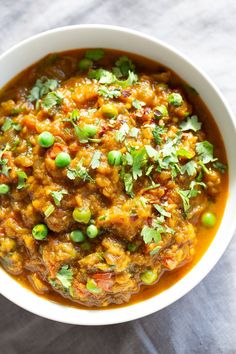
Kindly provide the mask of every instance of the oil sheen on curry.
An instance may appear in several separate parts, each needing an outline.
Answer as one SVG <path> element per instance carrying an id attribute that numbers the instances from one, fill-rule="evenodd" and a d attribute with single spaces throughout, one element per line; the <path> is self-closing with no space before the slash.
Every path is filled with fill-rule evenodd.
<path id="1" fill-rule="evenodd" d="M 171 70 L 144 58 L 116 51 L 97 49 L 88 50 L 84 49 L 49 55 L 23 72 L 1 90 L 0 100 L 0 259 L 2 267 L 22 284 L 51 300 L 73 306 L 104 307 L 136 302 L 152 296 L 174 284 L 200 259 L 214 237 L 223 214 L 228 188 L 227 163 L 223 142 L 214 121 L 195 90 L 179 79 Z"/>

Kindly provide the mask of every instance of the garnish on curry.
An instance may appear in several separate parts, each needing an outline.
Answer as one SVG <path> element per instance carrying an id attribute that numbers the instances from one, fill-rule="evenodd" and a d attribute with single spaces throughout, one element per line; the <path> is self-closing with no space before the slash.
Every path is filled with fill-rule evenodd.
<path id="1" fill-rule="evenodd" d="M 2 89 L 0 97 L 0 258 L 2 266 L 21 283 L 52 300 L 72 305 L 99 307 L 136 301 L 152 296 L 176 282 L 202 255 L 213 238 L 221 219 L 227 195 L 227 164 L 223 143 L 219 132 L 212 118 L 195 90 L 179 79 L 172 71 L 146 59 L 125 53 L 100 49 L 88 49 L 49 55 L 22 73 Z"/>

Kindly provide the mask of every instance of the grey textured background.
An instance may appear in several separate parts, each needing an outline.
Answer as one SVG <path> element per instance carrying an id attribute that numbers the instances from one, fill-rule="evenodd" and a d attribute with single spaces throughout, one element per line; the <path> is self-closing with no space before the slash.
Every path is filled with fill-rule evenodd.
<path id="1" fill-rule="evenodd" d="M 236 240 L 234 239 L 225 254 L 211 273 L 192 291 L 176 303 L 161 311 L 145 318 L 124 324 L 102 327 L 89 327 L 65 325 L 37 317 L 21 309 L 4 298 L 0 297 L 0 354 L 53 353 L 130 354 L 154 353 L 163 354 L 236 354 L 236 264 L 235 260 Z M 39 32 L 60 26 L 83 23 L 101 23 L 127 26 L 155 36 L 175 46 L 200 66 L 210 75 L 226 97 L 234 112 L 236 111 L 236 72 L 235 68 L 236 54 L 236 0 L 135 0 L 118 0 L 114 1 L 104 0 L 50 0 L 33 1 L 29 0 L 0 0 L 0 53 L 21 40 Z"/>

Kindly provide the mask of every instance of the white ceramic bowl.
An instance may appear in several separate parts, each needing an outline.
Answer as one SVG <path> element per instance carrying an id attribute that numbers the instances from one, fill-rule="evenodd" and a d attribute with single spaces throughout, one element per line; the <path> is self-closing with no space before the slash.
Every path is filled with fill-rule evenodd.
<path id="1" fill-rule="evenodd" d="M 236 160 L 235 156 L 236 128 L 234 118 L 221 94 L 210 79 L 198 68 L 179 52 L 168 45 L 154 38 L 126 28 L 100 25 L 80 25 L 56 29 L 35 36 L 16 45 L 0 57 L 0 87 L 20 72 L 49 53 L 79 48 L 98 47 L 118 49 L 142 55 L 159 62 L 172 69 L 182 78 L 197 90 L 213 115 L 223 137 L 229 163 L 229 195 L 223 219 L 216 236 L 207 251 L 202 258 L 187 275 L 170 288 L 160 294 L 142 302 L 132 305 L 109 310 L 82 310 L 57 304 L 41 298 L 19 284 L 0 268 L 0 292 L 7 298 L 28 311 L 53 320 L 74 324 L 93 325 L 113 324 L 128 321 L 142 317 L 162 309 L 177 300 L 188 292 L 206 276 L 220 258 L 231 239 L 236 226 Z"/>

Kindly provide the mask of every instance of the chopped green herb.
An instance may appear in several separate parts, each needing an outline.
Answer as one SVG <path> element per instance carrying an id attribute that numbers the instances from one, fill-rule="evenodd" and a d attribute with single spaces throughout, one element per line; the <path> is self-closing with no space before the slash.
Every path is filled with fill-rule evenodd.
<path id="1" fill-rule="evenodd" d="M 154 139 L 156 144 L 159 145 L 162 143 L 163 138 L 160 136 L 166 133 L 167 129 L 163 127 L 159 126 L 155 126 L 154 130 L 152 132 Z"/>
<path id="2" fill-rule="evenodd" d="M 161 250 L 161 246 L 155 246 L 152 250 L 151 252 L 150 250 L 150 255 L 152 256 L 156 254 Z"/>
<path id="3" fill-rule="evenodd" d="M 197 131 L 201 129 L 202 123 L 198 121 L 198 119 L 197 115 L 193 115 L 193 116 L 187 118 L 187 120 L 181 123 L 180 126 L 181 130 L 183 131 L 192 130 L 196 132 Z"/>
<path id="4" fill-rule="evenodd" d="M 4 157 L 3 156 L 6 151 L 9 150 L 10 147 L 9 144 L 5 144 L 7 145 L 2 149 L 0 151 L 0 174 L 2 174 L 8 177 L 9 173 L 9 169 L 10 171 L 11 169 L 12 168 L 7 165 L 8 161 L 8 159 Z"/>
<path id="5" fill-rule="evenodd" d="M 147 154 L 150 158 L 155 158 L 153 159 L 157 158 L 158 154 L 157 150 L 156 150 L 150 145 L 145 145 L 145 147 Z"/>
<path id="6" fill-rule="evenodd" d="M 127 123 L 124 123 L 117 132 L 116 135 L 116 141 L 119 142 L 125 141 L 124 140 L 125 138 L 128 133 L 130 128 L 129 127 Z"/>
<path id="7" fill-rule="evenodd" d="M 143 241 L 147 244 L 151 243 L 152 242 L 159 243 L 157 242 L 161 241 L 161 233 L 163 233 L 164 228 L 163 228 L 159 230 L 152 228 L 149 227 L 145 225 L 142 230 L 141 233 L 142 238 L 143 236 Z"/>
<path id="8" fill-rule="evenodd" d="M 93 155 L 90 165 L 92 169 L 95 169 L 99 167 L 100 165 L 101 152 L 97 150 L 96 150 L 94 154 Z"/>
<path id="9" fill-rule="evenodd" d="M 146 150 L 143 146 L 143 148 L 136 150 L 132 153 L 133 160 L 132 171 L 133 177 L 136 181 L 137 179 L 137 178 L 142 176 L 142 168 L 147 162 L 147 157 Z"/>
<path id="10" fill-rule="evenodd" d="M 64 189 L 57 191 L 53 191 L 52 190 L 51 195 L 53 198 L 54 202 L 56 206 L 60 206 L 60 203 L 63 198 L 63 195 L 65 195 L 69 193 Z"/>
<path id="11" fill-rule="evenodd" d="M 206 141 L 204 141 L 196 144 L 196 150 L 201 160 L 204 164 L 208 164 L 207 163 L 216 161 L 217 159 L 213 157 L 213 146 L 210 142 Z"/>
<path id="12" fill-rule="evenodd" d="M 20 124 L 15 122 L 10 118 L 6 118 L 1 128 L 2 131 L 5 132 L 9 130 L 9 129 L 13 129 L 17 131 L 20 131 L 22 128 Z"/>
<path id="13" fill-rule="evenodd" d="M 171 213 L 167 212 L 164 208 L 157 204 L 153 204 L 154 208 L 162 215 L 169 218 L 171 217 Z"/>
<path id="14" fill-rule="evenodd" d="M 120 89 L 116 88 L 112 89 L 108 89 L 106 86 L 102 86 L 98 91 L 99 95 L 103 96 L 103 97 L 111 99 L 114 98 L 118 98 L 121 94 L 121 93 Z"/>
<path id="15" fill-rule="evenodd" d="M 186 157 L 184 158 L 191 159 L 194 155 L 195 154 L 185 149 L 181 148 L 182 149 L 178 149 L 177 152 L 176 150 L 177 156 Z"/>
<path id="16" fill-rule="evenodd" d="M 141 109 L 144 105 L 145 107 L 145 103 L 136 99 L 132 101 L 132 106 L 137 109 Z"/>
<path id="17" fill-rule="evenodd" d="M 26 173 L 23 171 L 17 171 L 16 173 L 18 177 L 18 184 L 17 188 L 18 190 L 22 189 L 26 187 L 26 183 L 25 183 L 28 177 Z"/>
<path id="18" fill-rule="evenodd" d="M 83 166 L 83 157 L 79 162 L 75 169 L 72 168 L 68 168 L 67 171 L 67 176 L 70 180 L 74 180 L 78 177 L 79 178 L 83 181 L 91 182 L 95 183 L 94 182 L 93 178 L 89 175 L 88 170 L 87 168 Z"/>
<path id="19" fill-rule="evenodd" d="M 126 193 L 130 195 L 132 197 L 134 196 L 133 189 L 133 181 L 132 174 L 130 173 L 125 173 L 123 178 L 124 180 L 125 189 Z"/>
<path id="20" fill-rule="evenodd" d="M 185 164 L 186 165 L 181 166 L 181 174 L 187 173 L 190 176 L 194 176 L 196 174 L 197 170 L 197 163 L 193 160 L 190 161 Z"/>
<path id="21" fill-rule="evenodd" d="M 87 50 L 85 54 L 85 58 L 95 61 L 97 61 L 103 58 L 105 53 L 103 49 L 90 49 L 88 50 Z"/>
<path id="22" fill-rule="evenodd" d="M 90 278 L 88 278 L 86 286 L 86 289 L 91 293 L 96 295 L 102 293 L 102 289 L 98 287 L 95 281 L 96 280 L 94 280 Z"/>
<path id="23" fill-rule="evenodd" d="M 190 189 L 188 190 L 179 190 L 178 193 L 180 196 L 182 200 L 185 214 L 187 214 L 187 213 L 190 208 L 190 198 L 195 197 L 200 193 L 202 192 L 197 189 L 195 189 L 195 186 L 200 186 L 204 188 L 206 188 L 206 187 L 205 183 L 201 182 L 192 181 L 190 184 Z"/>
<path id="24" fill-rule="evenodd" d="M 143 191 L 146 191 L 158 188 L 159 186 L 160 188 L 160 184 L 156 183 L 158 184 L 155 183 L 152 183 L 151 185 L 145 188 L 143 188 Z"/>
<path id="25" fill-rule="evenodd" d="M 138 81 L 138 75 L 131 71 L 129 71 L 127 80 L 116 80 L 116 83 L 120 85 L 123 89 L 124 88 L 131 86 Z"/>
<path id="26" fill-rule="evenodd" d="M 115 75 L 111 73 L 112 72 L 100 68 L 100 69 L 91 70 L 88 74 L 88 77 L 91 79 L 95 79 L 101 83 L 104 84 L 110 84 L 115 82 L 116 80 L 116 79 Z"/>
<path id="27" fill-rule="evenodd" d="M 68 289 L 71 285 L 73 277 L 73 273 L 72 269 L 70 269 L 68 265 L 63 265 L 56 275 L 56 278 L 60 281 L 64 288 Z"/>
<path id="28" fill-rule="evenodd" d="M 222 173 L 225 173 L 227 169 L 227 166 L 224 164 L 220 162 L 217 161 L 213 163 L 213 167 L 217 169 Z"/>
<path id="29" fill-rule="evenodd" d="M 59 83 L 57 80 L 49 79 L 46 77 L 42 77 L 42 78 L 37 80 L 34 86 L 31 90 L 29 95 L 28 96 L 29 101 L 33 102 L 38 100 L 50 92 L 53 91 L 58 88 L 59 84 Z"/>
<path id="30" fill-rule="evenodd" d="M 122 56 L 115 62 L 116 68 L 113 68 L 114 72 L 117 77 L 126 76 L 129 74 L 129 71 L 133 71 L 135 70 L 135 66 L 131 60 L 126 56 Z"/>
<path id="31" fill-rule="evenodd" d="M 55 92 L 49 92 L 42 100 L 42 104 L 41 102 L 42 108 L 43 108 L 47 110 L 51 109 L 53 107 L 62 103 L 64 97 L 61 92 L 57 92 L 53 91 Z"/>
<path id="32" fill-rule="evenodd" d="M 51 203 L 44 212 L 45 217 L 47 218 L 48 217 L 54 212 L 55 208 Z"/>

